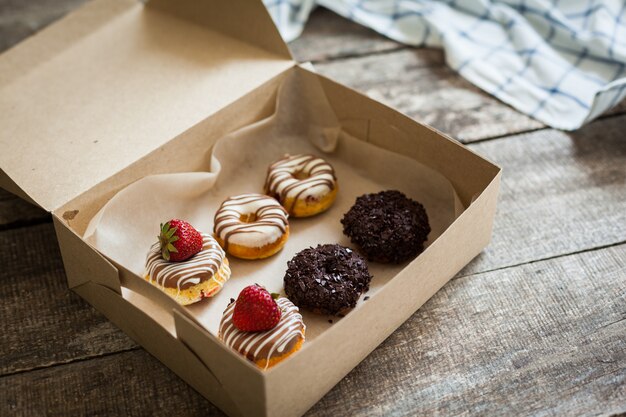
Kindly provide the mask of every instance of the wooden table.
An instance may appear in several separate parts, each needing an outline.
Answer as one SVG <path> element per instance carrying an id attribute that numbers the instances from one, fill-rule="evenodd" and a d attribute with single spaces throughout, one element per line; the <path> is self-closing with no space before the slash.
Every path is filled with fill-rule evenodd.
<path id="1" fill-rule="evenodd" d="M 309 416 L 455 414 L 608 415 L 626 412 L 626 103 L 576 133 L 566 133 L 549 129 L 478 90 L 445 66 L 441 51 L 404 47 L 321 9 L 315 12 L 303 36 L 290 45 L 298 61 L 312 60 L 320 73 L 335 78 L 449 134 L 504 168 L 498 213 L 491 245 L 309 411 Z M 0 369 L 0 415 L 222 415 L 218 410 L 68 289 L 49 215 L 2 191 L 0 195 L 1 298 L 2 334 Z M 79 4 L 83 0 L 0 0 L 0 48 L 7 48 Z"/>

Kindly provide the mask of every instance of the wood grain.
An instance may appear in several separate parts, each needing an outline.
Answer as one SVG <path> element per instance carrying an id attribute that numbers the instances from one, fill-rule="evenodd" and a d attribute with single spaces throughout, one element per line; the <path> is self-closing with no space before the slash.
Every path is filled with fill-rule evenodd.
<path id="1" fill-rule="evenodd" d="M 626 411 L 626 244 L 615 247 L 526 265 L 454 280 L 441 290 L 313 408 L 309 415 L 565 415 L 604 415 Z"/>
<path id="2" fill-rule="evenodd" d="M 626 412 L 626 331 L 626 244 L 599 250 L 457 279 L 447 285 L 309 411 L 308 416 L 347 415 L 463 415 L 470 414 L 506 415 L 593 415 Z M 144 351 L 137 350 L 0 378 L 0 401 L 17 415 L 140 415 L 157 411 L 165 415 L 219 415 L 218 411 Z"/>
<path id="3" fill-rule="evenodd" d="M 372 30 L 344 18 L 323 8 L 317 8 L 311 15 L 301 36 L 289 44 L 290 49 L 295 60 L 299 62 L 311 61 L 315 62 L 370 54 L 406 48 L 405 46 L 382 36 Z"/>
<path id="4" fill-rule="evenodd" d="M 176 416 L 223 416 L 221 412 L 155 359 L 143 350 L 135 350 L 87 361 L 83 361 L 12 376 L 0 378 L 0 402 L 3 416 Z"/>
<path id="5" fill-rule="evenodd" d="M 3 267 L 0 271 L 0 309 L 2 320 L 2 336 L 0 362 L 0 375 L 19 372 L 136 347 L 135 343 L 92 307 L 68 289 L 60 254 L 52 224 L 45 224 L 0 232 L 0 244 Z"/>
<path id="6" fill-rule="evenodd" d="M 399 51 L 338 61 L 320 63 L 315 66 L 319 73 L 361 91 L 369 96 L 395 108 L 423 123 L 429 124 L 463 142 L 470 142 L 486 138 L 518 133 L 540 128 L 545 125 L 520 113 L 493 97 L 488 95 L 458 76 L 453 70 L 443 64 L 443 55 L 440 50 L 418 49 L 405 49 Z"/>
<path id="7" fill-rule="evenodd" d="M 490 270 L 626 241 L 626 141 L 624 137 L 626 114 L 597 121 L 574 133 L 547 130 L 471 145 L 471 149 L 483 155 L 503 167 L 502 183 L 492 241 L 483 253 L 461 273 L 466 274 Z"/>
<path id="8" fill-rule="evenodd" d="M 385 38 L 372 31 L 325 11 L 321 13 L 313 13 L 302 36 L 290 44 L 295 57 L 301 61 L 312 60 L 320 73 L 352 87 L 403 112 L 421 122 L 427 123 L 465 143 L 535 130 L 546 127 L 542 123 L 519 112 L 469 83 L 446 65 L 443 51 L 438 49 L 403 47 L 394 47 L 385 43 Z M 626 99 L 617 106 L 607 112 L 607 116 L 626 113 Z"/>

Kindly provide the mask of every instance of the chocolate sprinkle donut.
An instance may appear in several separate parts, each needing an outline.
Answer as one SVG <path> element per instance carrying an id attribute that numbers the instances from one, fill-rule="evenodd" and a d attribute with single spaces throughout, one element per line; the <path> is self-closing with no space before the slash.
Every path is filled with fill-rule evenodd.
<path id="1" fill-rule="evenodd" d="M 339 315 L 356 306 L 357 301 L 361 294 L 369 289 L 369 284 L 372 278 L 369 272 L 365 259 L 351 249 L 335 244 L 326 244 L 311 248 L 305 249 L 296 254 L 288 263 L 288 267 L 284 279 L 284 287 L 288 298 L 299 307 L 306 308 L 320 314 L 328 314 Z"/>
<path id="2" fill-rule="evenodd" d="M 424 250 L 424 244 L 431 230 L 426 212 L 422 204 L 412 200 L 399 191 L 390 190 L 377 193 L 364 195 L 357 198 L 355 203 L 342 219 L 343 231 L 369 260 L 384 263 L 400 263 L 416 256 Z"/>

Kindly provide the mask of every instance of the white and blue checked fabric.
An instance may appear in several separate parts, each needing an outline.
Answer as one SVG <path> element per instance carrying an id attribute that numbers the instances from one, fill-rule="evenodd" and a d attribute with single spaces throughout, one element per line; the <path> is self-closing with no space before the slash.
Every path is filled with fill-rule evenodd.
<path id="1" fill-rule="evenodd" d="M 265 0 L 265 4 L 285 39 L 289 41 L 299 36 L 311 11 L 318 5 L 322 6 L 358 23 L 365 25 L 394 40 L 410 45 L 444 48 L 447 64 L 472 83 L 522 112 L 552 127 L 568 130 L 576 129 L 619 103 L 626 95 L 626 1 L 620 0 L 304 0 Z"/>

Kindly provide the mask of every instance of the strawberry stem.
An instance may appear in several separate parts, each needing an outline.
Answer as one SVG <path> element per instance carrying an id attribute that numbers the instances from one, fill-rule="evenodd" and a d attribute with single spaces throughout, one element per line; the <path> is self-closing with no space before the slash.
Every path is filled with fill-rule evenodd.
<path id="1" fill-rule="evenodd" d="M 169 221 L 164 224 L 160 225 L 161 232 L 159 236 L 158 236 L 160 244 L 162 257 L 167 261 L 171 260 L 170 259 L 170 253 L 177 253 L 178 251 L 172 242 L 176 242 L 180 237 L 174 235 L 178 229 L 175 227 L 171 227 Z"/>

